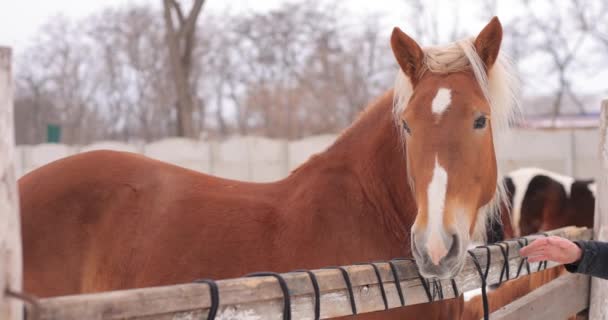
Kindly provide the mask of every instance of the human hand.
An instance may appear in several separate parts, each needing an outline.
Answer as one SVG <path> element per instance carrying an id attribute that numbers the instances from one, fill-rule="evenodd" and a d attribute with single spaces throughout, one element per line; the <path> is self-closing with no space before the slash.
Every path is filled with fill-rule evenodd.
<path id="1" fill-rule="evenodd" d="M 567 239 L 555 236 L 549 236 L 551 237 L 541 238 L 534 241 L 529 245 L 520 250 L 520 255 L 528 258 L 528 262 L 536 262 L 545 260 L 549 260 L 564 264 L 573 263 L 581 259 L 582 251 L 575 243 Z"/>

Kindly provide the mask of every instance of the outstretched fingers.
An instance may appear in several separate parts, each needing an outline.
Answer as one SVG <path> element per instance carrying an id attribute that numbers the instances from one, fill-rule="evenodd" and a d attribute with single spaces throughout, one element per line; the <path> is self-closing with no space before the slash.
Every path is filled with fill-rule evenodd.
<path id="1" fill-rule="evenodd" d="M 544 253 L 544 252 L 547 248 L 547 247 L 550 243 L 550 238 L 539 238 L 541 239 L 537 239 L 527 246 L 526 246 L 519 251 L 521 255 L 525 257 L 534 256 Z"/>

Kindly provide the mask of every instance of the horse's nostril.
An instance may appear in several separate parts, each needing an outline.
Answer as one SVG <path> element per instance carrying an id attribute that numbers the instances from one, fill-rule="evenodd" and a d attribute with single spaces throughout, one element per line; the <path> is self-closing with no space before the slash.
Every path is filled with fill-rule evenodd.
<path id="1" fill-rule="evenodd" d="M 453 234 L 451 240 L 451 244 L 447 254 L 446 259 L 452 258 L 456 256 L 458 256 L 460 248 L 459 237 L 455 234 Z"/>

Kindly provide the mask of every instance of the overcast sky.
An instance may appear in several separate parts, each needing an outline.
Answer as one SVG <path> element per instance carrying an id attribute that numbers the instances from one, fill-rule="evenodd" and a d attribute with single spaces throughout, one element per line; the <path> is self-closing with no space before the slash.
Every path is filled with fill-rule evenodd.
<path id="1" fill-rule="evenodd" d="M 11 46 L 17 54 L 26 48 L 42 25 L 54 16 L 62 15 L 72 18 L 82 18 L 110 6 L 127 6 L 132 4 L 147 3 L 160 7 L 162 0 L 8 0 L 3 2 L 0 18 L 0 45 Z M 482 20 L 480 14 L 480 1 L 470 0 L 429 0 L 424 3 L 434 7 L 434 13 L 438 14 L 441 39 L 451 32 L 454 24 L 454 17 L 458 17 L 461 32 L 472 37 L 488 22 Z M 357 25 L 357 19 L 364 14 L 379 13 L 383 18 L 379 25 L 385 30 L 387 40 L 393 26 L 400 26 L 407 32 L 406 22 L 409 13 L 404 0 L 337 0 L 339 7 L 345 8 L 344 18 L 351 19 L 353 25 Z M 228 9 L 233 12 L 263 11 L 277 7 L 289 0 L 207 0 L 202 15 L 222 12 Z M 598 70 L 593 74 L 577 76 L 575 91 L 579 92 L 606 93 L 606 85 L 608 74 L 607 70 Z M 516 16 L 522 8 L 512 1 L 498 1 L 497 13 L 504 25 Z M 521 68 L 522 76 L 531 79 L 543 65 L 542 59 L 534 59 L 527 61 Z M 534 1 L 535 11 L 544 14 L 552 14 L 558 10 L 567 10 L 566 6 L 555 8 L 543 7 L 542 2 Z M 534 93 L 548 88 L 546 81 L 539 79 L 528 82 L 527 88 Z M 335 0 L 319 0 L 335 3 Z M 428 42 L 421 45 L 433 45 Z"/>
<path id="2" fill-rule="evenodd" d="M 19 51 L 28 43 L 43 24 L 53 17 L 59 14 L 74 18 L 85 17 L 90 14 L 110 6 L 126 6 L 136 3 L 148 3 L 159 6 L 162 0 L 21 0 L 4 1 L 0 15 L 0 45 L 8 45 Z M 384 0 L 380 1 L 358 0 L 344 0 L 339 2 L 342 7 L 347 8 L 354 21 L 358 15 L 377 12 L 383 14 L 384 18 L 381 23 L 390 32 L 392 26 L 403 25 L 407 12 L 403 0 Z M 454 9 L 461 10 L 462 19 L 461 23 L 464 30 L 473 30 L 481 28 L 482 24 L 475 10 L 475 2 L 470 0 L 450 1 L 455 5 L 441 5 L 439 11 L 441 20 L 446 22 L 439 25 L 448 33 Z M 207 0 L 203 12 L 220 12 L 226 9 L 236 11 L 267 10 L 278 6 L 287 0 Z M 507 20 L 512 7 L 506 6 L 503 8 L 499 6 L 499 11 Z M 436 5 L 446 1 L 430 0 L 428 2 Z"/>
<path id="3" fill-rule="evenodd" d="M 162 0 L 47 0 L 18 0 L 10 1 L 3 1 L 2 10 L 0 10 L 0 45 L 10 46 L 17 50 L 22 49 L 44 22 L 59 14 L 74 18 L 83 17 L 107 7 L 114 6 L 127 6 L 135 3 L 150 3 L 158 6 Z M 226 4 L 230 3 L 232 7 L 239 8 L 239 10 L 265 10 L 276 6 L 282 1 L 278 0 L 265 0 L 261 1 L 241 0 L 208 0 L 203 11 L 208 10 L 222 10 L 226 8 Z"/>

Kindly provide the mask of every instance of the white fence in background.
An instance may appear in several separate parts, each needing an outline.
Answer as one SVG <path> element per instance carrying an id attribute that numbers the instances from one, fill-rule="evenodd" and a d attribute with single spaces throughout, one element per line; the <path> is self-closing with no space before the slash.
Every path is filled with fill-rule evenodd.
<path id="1" fill-rule="evenodd" d="M 191 169 L 227 178 L 261 182 L 271 181 L 284 177 L 293 169 L 308 159 L 311 155 L 322 151 L 334 141 L 337 135 L 321 135 L 294 141 L 247 136 L 230 138 L 221 142 L 175 138 L 171 138 L 145 144 L 130 144 L 109 141 L 96 143 L 85 146 L 71 146 L 59 144 L 23 145 L 17 147 L 17 172 L 19 176 L 55 160 L 74 154 L 91 150 L 106 149 L 135 152 Z M 536 166 L 581 178 L 591 178 L 596 176 L 600 166 L 597 160 L 598 133 L 597 129 L 576 129 L 542 130 L 518 129 L 504 141 L 505 150 L 499 160 L 506 171 L 525 166 Z"/>

